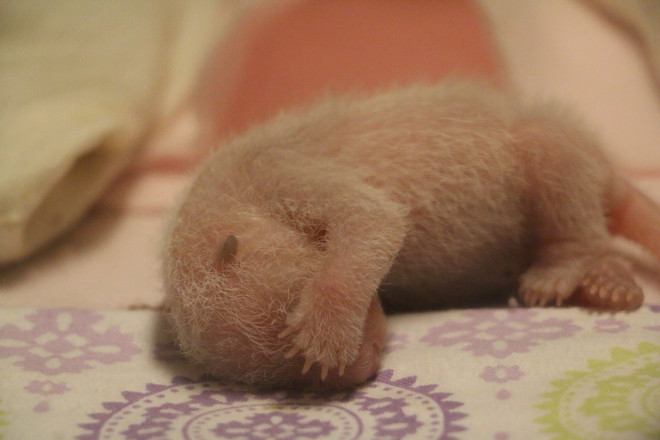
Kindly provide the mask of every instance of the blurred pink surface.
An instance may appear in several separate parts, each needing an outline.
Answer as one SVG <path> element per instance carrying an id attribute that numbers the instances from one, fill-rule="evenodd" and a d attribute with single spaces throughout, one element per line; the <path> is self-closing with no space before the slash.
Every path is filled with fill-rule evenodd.
<path id="1" fill-rule="evenodd" d="M 204 74 L 197 98 L 207 109 L 219 132 L 240 130 L 253 123 L 265 120 L 282 110 L 309 102 L 329 92 L 366 91 L 417 81 L 435 81 L 449 76 L 478 78 L 494 83 L 503 82 L 504 74 L 490 31 L 480 8 L 471 0 L 438 1 L 434 0 L 383 0 L 376 2 L 368 0 L 312 0 L 300 2 L 285 2 L 283 6 L 272 6 L 247 15 L 237 26 L 238 31 L 227 40 Z"/>

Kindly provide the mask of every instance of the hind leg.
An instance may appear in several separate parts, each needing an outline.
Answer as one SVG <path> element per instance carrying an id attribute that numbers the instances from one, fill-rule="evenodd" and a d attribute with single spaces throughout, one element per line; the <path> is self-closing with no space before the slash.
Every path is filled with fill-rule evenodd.
<path id="1" fill-rule="evenodd" d="M 605 214 L 605 202 L 614 187 L 614 173 L 600 153 L 593 139 L 565 116 L 554 110 L 536 110 L 520 123 L 518 132 L 530 187 L 529 201 L 534 247 L 533 263 L 520 279 L 519 296 L 526 306 L 561 305 L 570 299 L 586 306 L 617 310 L 636 308 L 641 302 L 642 295 L 625 264 L 612 254 L 610 237 Z"/>
<path id="2" fill-rule="evenodd" d="M 635 310 L 643 303 L 643 292 L 634 280 L 629 262 L 617 256 L 605 254 L 599 257 L 593 255 L 561 259 L 549 264 L 547 259 L 544 263 L 535 265 L 521 277 L 520 298 L 526 306 L 540 306 L 553 305 L 560 306 L 565 303 L 573 304 L 585 307 L 608 310 Z"/>
<path id="3" fill-rule="evenodd" d="M 601 258 L 602 253 L 591 244 L 577 241 L 558 245 L 548 244 L 539 249 L 535 257 L 535 262 L 520 278 L 519 296 L 523 304 L 527 306 L 540 306 L 553 305 L 560 306 L 565 303 L 571 298 L 595 261 Z"/>

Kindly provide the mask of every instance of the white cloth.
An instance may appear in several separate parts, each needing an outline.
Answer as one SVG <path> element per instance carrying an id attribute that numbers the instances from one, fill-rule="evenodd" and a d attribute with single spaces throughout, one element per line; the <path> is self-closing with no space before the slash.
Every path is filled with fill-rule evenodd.
<path id="1" fill-rule="evenodd" d="M 0 3 L 0 264 L 18 260 L 47 243 L 76 222 L 131 160 L 148 130 L 165 109 L 183 92 L 203 54 L 202 50 L 213 38 L 214 14 L 221 3 L 212 1 L 148 0 L 79 1 L 75 0 L 7 0 Z M 185 51 L 179 44 L 183 39 L 187 43 Z"/>

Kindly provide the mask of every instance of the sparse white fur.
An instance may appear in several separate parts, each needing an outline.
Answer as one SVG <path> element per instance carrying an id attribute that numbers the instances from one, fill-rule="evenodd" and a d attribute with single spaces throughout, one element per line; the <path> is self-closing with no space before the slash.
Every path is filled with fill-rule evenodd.
<path id="1" fill-rule="evenodd" d="M 611 296 L 630 279 L 615 258 L 605 213 L 615 204 L 617 178 L 598 149 L 596 139 L 563 109 L 553 104 L 522 105 L 513 97 L 478 85 L 450 82 L 432 86 L 413 86 L 370 97 L 330 97 L 312 108 L 282 115 L 219 148 L 200 168 L 172 219 L 165 244 L 164 270 L 168 295 L 169 316 L 185 354 L 208 367 L 215 375 L 245 382 L 278 385 L 301 382 L 301 361 L 321 364 L 321 373 L 363 361 L 365 315 L 378 290 L 384 303 L 400 310 L 481 303 L 505 298 L 518 290 L 526 305 L 562 304 L 580 287 L 587 273 L 611 270 L 610 285 L 582 286 L 598 295 L 610 288 L 604 305 L 613 309 L 639 306 L 641 292 L 632 287 Z M 216 254 L 230 234 L 238 238 L 237 258 L 219 268 Z M 303 357 L 284 358 L 292 350 Z"/>

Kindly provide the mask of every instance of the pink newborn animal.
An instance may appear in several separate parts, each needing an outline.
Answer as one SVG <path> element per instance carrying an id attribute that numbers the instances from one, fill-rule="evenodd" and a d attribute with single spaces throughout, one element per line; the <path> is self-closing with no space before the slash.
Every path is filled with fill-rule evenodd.
<path id="1" fill-rule="evenodd" d="M 562 305 L 569 301 L 611 310 L 632 310 L 640 306 L 644 295 L 631 276 L 628 260 L 618 251 L 608 229 L 645 245 L 655 256 L 660 256 L 660 215 L 656 206 L 613 172 L 590 133 L 556 105 L 524 105 L 511 96 L 476 85 L 448 82 L 434 86 L 413 86 L 366 98 L 331 97 L 312 108 L 281 115 L 217 150 L 201 167 L 175 213 L 166 238 L 164 265 L 170 319 L 183 352 L 219 377 L 268 386 L 299 385 L 346 387 L 361 383 L 376 372 L 385 335 L 385 322 L 378 298 L 396 310 L 475 305 L 502 301 L 516 292 L 526 306 Z"/>

